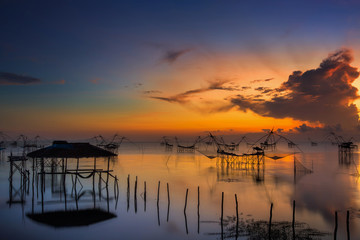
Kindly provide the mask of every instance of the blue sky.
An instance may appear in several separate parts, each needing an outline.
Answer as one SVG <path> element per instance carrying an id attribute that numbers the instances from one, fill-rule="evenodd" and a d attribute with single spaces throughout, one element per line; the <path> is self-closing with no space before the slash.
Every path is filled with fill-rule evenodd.
<path id="1" fill-rule="evenodd" d="M 25 107 L 42 116 L 46 107 L 48 113 L 65 109 L 93 109 L 97 110 L 106 109 L 112 110 L 116 108 L 119 114 L 135 109 L 139 111 L 159 105 L 140 96 L 139 92 L 147 90 L 159 90 L 166 92 L 172 89 L 162 87 L 154 78 L 178 78 L 178 70 L 186 67 L 173 64 L 164 64 L 164 55 L 170 51 L 189 50 L 180 58 L 187 62 L 187 67 L 201 58 L 203 62 L 210 58 L 231 56 L 234 62 L 234 56 L 242 57 L 249 56 L 258 60 L 250 63 L 256 68 L 266 67 L 273 68 L 275 64 L 284 70 L 284 63 L 289 62 L 287 69 L 304 70 L 311 64 L 314 69 L 331 52 L 342 47 L 354 49 L 355 64 L 359 59 L 359 47 L 357 43 L 360 33 L 360 4 L 355 1 L 216 1 L 205 1 L 0 1 L 0 72 L 41 79 L 41 83 L 21 85 L 0 84 L 1 104 L 2 109 L 16 109 L 20 111 Z M 14 130 L 14 126 L 9 124 L 17 115 L 9 114 L 2 124 L 5 129 Z M 205 79 L 197 79 L 200 86 Z"/>

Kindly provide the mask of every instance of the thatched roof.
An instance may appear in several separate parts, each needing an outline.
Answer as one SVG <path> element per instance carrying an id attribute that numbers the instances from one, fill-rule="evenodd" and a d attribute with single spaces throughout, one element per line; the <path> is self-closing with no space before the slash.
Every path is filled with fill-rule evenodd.
<path id="1" fill-rule="evenodd" d="M 33 158 L 77 158 L 100 157 L 105 157 L 118 156 L 111 152 L 95 146 L 88 143 L 69 143 L 65 141 L 54 141 L 52 145 L 29 153 L 28 152 L 27 156 Z"/>
<path id="2" fill-rule="evenodd" d="M 104 211 L 100 209 L 86 209 L 82 210 L 75 211 L 77 210 L 67 211 L 57 211 L 41 213 L 28 213 L 26 216 L 33 220 L 40 223 L 55 227 L 70 227 L 87 226 L 93 224 L 111 219 L 116 217 L 116 215 L 112 213 Z"/>

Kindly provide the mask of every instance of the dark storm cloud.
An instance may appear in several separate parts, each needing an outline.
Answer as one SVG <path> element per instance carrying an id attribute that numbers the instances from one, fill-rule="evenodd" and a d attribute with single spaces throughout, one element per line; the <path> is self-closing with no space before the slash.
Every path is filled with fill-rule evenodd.
<path id="1" fill-rule="evenodd" d="M 171 64 L 175 62 L 179 57 L 190 51 L 190 49 L 185 49 L 181 50 L 169 50 L 165 52 L 165 54 L 162 59 L 163 61 L 168 63 Z"/>
<path id="2" fill-rule="evenodd" d="M 301 133 L 311 132 L 316 131 L 331 132 L 341 132 L 342 130 L 342 126 L 339 124 L 333 126 L 315 127 L 308 126 L 307 124 L 303 124 L 299 126 L 294 128 L 293 130 L 294 130 Z"/>
<path id="3" fill-rule="evenodd" d="M 269 100 L 265 100 L 260 102 L 256 102 L 251 98 L 240 95 L 231 99 L 231 102 L 241 110 L 244 111 L 250 110 L 262 116 L 278 118 L 283 118 L 290 117 L 294 119 L 313 122 L 319 122 L 331 126 L 338 124 L 354 127 L 358 125 L 358 109 L 352 102 L 358 98 L 357 88 L 351 85 L 359 76 L 358 70 L 350 65 L 353 59 L 352 52 L 347 49 L 343 49 L 331 54 L 320 64 L 319 68 L 306 71 L 307 72 L 295 71 L 289 76 L 288 80 L 281 85 L 277 92 L 282 92 L 281 96 L 274 96 Z M 265 89 L 257 89 L 260 91 Z"/>
<path id="4" fill-rule="evenodd" d="M 41 83 L 41 81 L 40 79 L 28 76 L 20 75 L 12 73 L 4 72 L 0 72 L 0 85 L 27 85 Z"/>
<path id="5" fill-rule="evenodd" d="M 229 80 L 225 80 L 219 79 L 217 80 L 208 82 L 209 84 L 207 87 L 189 90 L 179 94 L 177 94 L 173 96 L 168 97 L 156 96 L 152 96 L 149 98 L 170 102 L 175 102 L 183 104 L 187 103 L 189 100 L 189 98 L 196 94 L 212 91 L 216 90 L 231 91 L 238 91 L 240 87 L 231 85 L 230 86 L 225 84 L 228 84 L 232 82 Z M 222 112 L 225 109 L 221 109 Z"/>

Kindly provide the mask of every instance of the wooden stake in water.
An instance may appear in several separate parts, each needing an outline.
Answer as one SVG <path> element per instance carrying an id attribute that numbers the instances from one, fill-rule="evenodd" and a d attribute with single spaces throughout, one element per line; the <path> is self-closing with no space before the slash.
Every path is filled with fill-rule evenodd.
<path id="1" fill-rule="evenodd" d="M 200 188 L 198 185 L 198 199 L 197 210 L 198 222 L 198 226 L 197 231 L 199 235 L 200 229 L 200 209 L 199 211 L 200 205 Z"/>
<path id="2" fill-rule="evenodd" d="M 130 199 L 130 175 L 128 175 L 127 182 L 127 212 L 129 209 L 130 201 L 129 203 Z"/>
<path id="3" fill-rule="evenodd" d="M 134 194 L 135 199 L 136 198 L 137 192 L 137 175 L 135 181 Z"/>
<path id="4" fill-rule="evenodd" d="M 295 238 L 295 200 L 293 200 L 293 213 L 292 224 L 293 238 L 294 240 Z"/>
<path id="5" fill-rule="evenodd" d="M 169 206 L 170 204 L 170 196 L 169 189 L 169 185 L 167 182 L 167 190 L 168 202 Z"/>
<path id="6" fill-rule="evenodd" d="M 146 181 L 144 181 L 144 212 L 146 212 Z"/>
<path id="7" fill-rule="evenodd" d="M 186 191 L 185 204 L 184 209 L 184 213 L 186 213 L 187 204 L 188 192 L 188 188 Z"/>
<path id="8" fill-rule="evenodd" d="M 347 210 L 347 216 L 346 220 L 347 230 L 347 239 L 350 240 L 350 234 L 349 221 L 349 217 L 350 213 L 349 215 L 349 210 Z"/>
<path id="9" fill-rule="evenodd" d="M 159 207 L 159 202 L 160 188 L 160 180 L 158 183 L 157 199 L 157 204 Z"/>
<path id="10" fill-rule="evenodd" d="M 222 192 L 222 196 L 221 209 L 221 222 L 223 222 L 223 213 L 224 199 L 224 192 Z"/>
<path id="11" fill-rule="evenodd" d="M 137 175 L 135 180 L 134 195 L 134 205 L 135 213 L 137 213 Z"/>
<path id="12" fill-rule="evenodd" d="M 224 239 L 223 230 L 223 212 L 224 198 L 224 192 L 222 192 L 222 196 L 221 207 L 221 239 Z"/>
<path id="13" fill-rule="evenodd" d="M 239 218 L 238 209 L 238 205 L 237 194 L 235 194 L 236 211 L 236 240 L 238 237 L 238 232 Z"/>
<path id="14" fill-rule="evenodd" d="M 273 203 L 271 203 L 270 213 L 269 226 L 269 240 L 271 240 L 271 227 L 272 217 Z"/>
<path id="15" fill-rule="evenodd" d="M 170 205 L 170 196 L 169 189 L 169 185 L 167 182 L 167 189 L 168 201 L 167 216 L 167 223 L 169 221 L 169 217 Z"/>
<path id="16" fill-rule="evenodd" d="M 336 210 L 335 212 L 335 223 L 334 236 L 334 240 L 338 239 L 337 238 L 337 234 L 338 224 L 338 215 Z"/>

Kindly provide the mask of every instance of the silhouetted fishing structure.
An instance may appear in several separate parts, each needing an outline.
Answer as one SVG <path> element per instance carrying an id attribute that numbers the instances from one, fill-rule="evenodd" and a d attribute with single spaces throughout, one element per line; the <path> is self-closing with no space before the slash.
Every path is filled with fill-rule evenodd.
<path id="1" fill-rule="evenodd" d="M 38 134 L 37 136 L 36 136 L 32 139 L 22 134 L 15 139 L 17 140 L 10 140 L 11 138 L 6 135 L 5 135 L 7 140 L 5 141 L 4 142 L 4 146 L 8 145 L 13 148 L 18 148 L 22 149 L 21 155 L 25 156 L 25 155 L 31 151 L 33 151 L 42 147 L 43 146 L 39 143 L 43 141 Z"/>
<path id="2" fill-rule="evenodd" d="M 165 145 L 165 151 L 172 151 L 173 149 L 173 143 L 171 143 L 170 139 L 168 137 L 164 136 L 163 137 L 161 143 L 161 145 Z"/>
<path id="3" fill-rule="evenodd" d="M 331 132 L 328 137 L 336 142 L 336 143 L 338 147 L 338 154 L 339 164 L 346 165 L 351 165 L 349 164 L 353 163 L 353 154 L 354 150 L 358 149 L 358 147 L 357 145 L 353 143 L 353 138 L 350 138 L 350 139 L 346 141 L 342 136 L 337 135 L 333 132 Z"/>
<path id="4" fill-rule="evenodd" d="M 224 149 L 224 145 L 221 142 L 221 140 L 218 140 L 215 136 L 210 133 L 209 132 L 209 136 L 217 146 L 217 157 L 219 162 L 220 160 L 220 163 L 235 164 L 259 164 L 264 162 L 264 150 L 258 147 L 253 147 L 253 149 L 252 153 L 237 154 L 232 152 L 229 152 Z"/>
<path id="5" fill-rule="evenodd" d="M 219 139 L 222 141 L 217 141 L 217 145 L 222 146 L 222 148 L 226 151 L 234 151 L 239 150 L 239 147 L 242 142 L 246 142 L 246 136 L 244 136 L 237 142 L 226 143 L 222 137 Z"/>
<path id="6" fill-rule="evenodd" d="M 291 140 L 284 136 L 271 129 L 272 130 L 268 130 L 268 132 L 253 143 L 253 146 L 256 146 L 259 142 L 260 144 L 260 148 L 264 150 L 275 151 L 276 149 L 277 144 L 282 140 L 286 142 L 288 146 L 288 148 L 297 148 L 301 153 L 302 151 L 298 146 L 298 145 Z"/>
<path id="7" fill-rule="evenodd" d="M 11 143 L 11 137 L 10 137 L 6 134 L 2 132 L 0 132 L 0 151 L 5 150 L 7 146 L 9 143 L 10 141 Z"/>
<path id="8" fill-rule="evenodd" d="M 180 144 L 177 137 L 175 137 L 175 141 L 177 145 L 177 152 L 180 153 L 194 153 L 195 151 L 196 144 L 200 141 L 201 137 L 200 136 L 196 138 L 194 142 L 190 145 L 188 145 Z"/>
<path id="9" fill-rule="evenodd" d="M 318 146 L 318 143 L 314 141 L 309 137 L 308 138 L 309 141 L 311 146 L 314 147 Z"/>
<path id="10" fill-rule="evenodd" d="M 110 140 L 106 140 L 102 135 L 98 135 L 92 138 L 95 140 L 96 144 L 96 146 L 100 147 L 113 153 L 118 153 L 118 149 L 119 149 L 123 141 L 127 139 L 126 137 L 120 136 L 118 134 L 114 134 L 114 135 Z"/>

